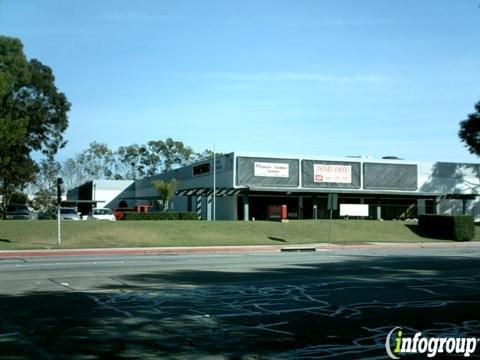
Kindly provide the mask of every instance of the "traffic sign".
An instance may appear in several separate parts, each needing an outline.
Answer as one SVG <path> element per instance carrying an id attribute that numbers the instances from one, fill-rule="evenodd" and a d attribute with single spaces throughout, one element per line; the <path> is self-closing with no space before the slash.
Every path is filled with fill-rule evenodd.
<path id="1" fill-rule="evenodd" d="M 337 210 L 338 208 L 338 194 L 336 194 L 330 193 L 332 194 L 328 194 L 327 210 Z"/>

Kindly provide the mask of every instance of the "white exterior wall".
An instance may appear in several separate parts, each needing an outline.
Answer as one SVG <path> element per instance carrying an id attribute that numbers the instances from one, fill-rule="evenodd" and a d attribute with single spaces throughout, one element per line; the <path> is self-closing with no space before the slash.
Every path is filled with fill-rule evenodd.
<path id="1" fill-rule="evenodd" d="M 418 180 L 419 190 L 425 192 L 433 192 L 453 194 L 480 194 L 480 164 L 470 164 L 433 162 L 431 163 L 418 163 Z"/>
<path id="2" fill-rule="evenodd" d="M 441 194 L 480 194 L 480 164 L 446 163 L 439 162 L 435 163 L 419 163 L 419 190 L 427 192 L 437 192 Z M 463 214 L 463 201 L 456 199 L 439 199 L 437 207 L 437 211 L 441 214 L 446 214 L 450 215 Z M 476 222 L 480 221 L 480 196 L 472 200 L 466 200 L 466 214 L 473 216 Z"/>
<path id="3" fill-rule="evenodd" d="M 89 185 L 90 181 L 67 192 L 67 200 L 75 201 L 76 200 L 88 200 L 97 201 L 97 207 L 106 207 L 113 208 L 118 207 L 118 203 L 124 198 L 132 198 L 134 194 L 133 188 L 135 182 L 132 180 L 92 180 L 91 193 L 88 190 L 88 193 L 82 192 L 83 199 L 79 199 L 79 188 Z M 126 200 L 130 207 L 135 204 L 135 200 Z"/>
<path id="4" fill-rule="evenodd" d="M 134 184 L 134 180 L 94 180 L 92 190 L 92 200 L 99 201 L 97 207 L 106 207 L 113 208 L 118 207 L 119 202 L 122 200 L 122 193 L 131 192 L 128 188 Z M 134 201 L 130 200 L 126 200 L 129 206 L 134 206 Z M 130 197 L 130 194 L 123 194 L 124 197 Z"/>

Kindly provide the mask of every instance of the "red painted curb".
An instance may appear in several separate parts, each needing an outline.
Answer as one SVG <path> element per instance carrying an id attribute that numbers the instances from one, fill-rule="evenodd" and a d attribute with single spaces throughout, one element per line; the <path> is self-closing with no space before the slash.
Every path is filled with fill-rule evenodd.
<path id="1" fill-rule="evenodd" d="M 182 254 L 213 253 L 240 253 L 263 252 L 275 252 L 280 251 L 280 247 L 266 246 L 259 247 L 185 247 L 147 248 L 101 249 L 92 249 L 38 250 L 21 250 L 17 251 L 13 250 L 5 251 L 0 251 L 0 258 L 27 257 L 56 256 L 70 256 L 93 255 L 99 256 L 118 255 L 145 255 L 168 254 Z"/>
<path id="2" fill-rule="evenodd" d="M 234 246 L 209 246 L 187 247 L 140 248 L 120 248 L 64 249 L 34 250 L 6 250 L 0 251 L 0 258 L 50 257 L 55 256 L 78 256 L 87 255 L 98 256 L 121 255 L 150 255 L 173 254 L 197 254 L 244 253 L 279 252 L 283 249 L 298 250 L 306 248 L 314 248 L 318 251 L 347 250 L 394 250 L 421 249 L 425 248 L 434 249 L 457 248 L 480 248 L 480 242 L 466 242 L 464 243 L 371 243 L 355 245 L 321 244 L 304 244 L 283 246 L 279 245 Z"/>

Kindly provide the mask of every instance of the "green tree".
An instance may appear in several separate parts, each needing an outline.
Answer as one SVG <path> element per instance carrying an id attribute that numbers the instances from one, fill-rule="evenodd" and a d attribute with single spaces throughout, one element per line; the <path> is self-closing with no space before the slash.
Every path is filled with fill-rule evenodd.
<path id="1" fill-rule="evenodd" d="M 40 161 L 38 165 L 39 170 L 34 183 L 29 188 L 29 193 L 33 193 L 34 195 L 33 207 L 37 209 L 45 209 L 54 205 L 56 201 L 56 179 L 60 176 L 61 168 L 60 163 L 51 158 L 47 158 Z"/>
<path id="2" fill-rule="evenodd" d="M 10 154 L 2 154 L 2 150 L 0 150 L 0 194 L 2 195 L 3 209 L 5 211 L 8 204 L 10 204 L 12 196 L 15 192 L 24 188 L 26 183 L 33 182 L 35 179 L 35 173 L 38 169 L 38 168 L 32 159 L 26 157 L 16 153 Z M 1 149 L 5 144 L 0 144 Z"/>
<path id="3" fill-rule="evenodd" d="M 70 105 L 65 95 L 59 91 L 55 85 L 55 79 L 51 69 L 35 59 L 27 60 L 23 52 L 23 46 L 20 40 L 0 35 L 0 193 L 3 197 L 4 209 L 9 202 L 14 191 L 24 188 L 26 184 L 34 180 L 38 168 L 31 157 L 31 152 L 38 152 L 52 159 L 59 149 L 65 146 L 63 134 L 68 125 L 67 113 L 70 109 Z"/>
<path id="4" fill-rule="evenodd" d="M 12 193 L 11 198 L 10 200 L 12 204 L 27 204 L 28 200 L 28 196 L 25 193 L 16 191 Z"/>
<path id="5" fill-rule="evenodd" d="M 135 180 L 141 178 L 145 176 L 145 164 L 143 160 L 147 153 L 147 149 L 142 145 L 133 144 L 128 146 L 122 146 L 116 151 L 117 161 L 117 171 L 121 174 L 123 178 Z"/>
<path id="6" fill-rule="evenodd" d="M 162 170 L 167 171 L 172 169 L 175 167 L 182 166 L 188 164 L 191 160 L 194 153 L 193 149 L 189 146 L 185 146 L 183 142 L 179 141 L 176 141 L 171 138 L 168 138 L 164 141 L 160 140 L 156 141 L 150 141 L 148 145 L 150 152 L 159 156 L 161 160 L 158 161 L 156 165 L 160 163 L 162 164 Z"/>
<path id="7" fill-rule="evenodd" d="M 57 196 L 56 198 L 56 193 L 52 193 L 52 191 L 43 189 L 45 190 L 38 190 L 34 195 L 32 203 L 32 207 L 37 210 L 43 210 L 47 211 L 52 209 L 56 206 Z"/>
<path id="8" fill-rule="evenodd" d="M 468 115 L 467 119 L 460 122 L 460 129 L 458 134 L 460 138 L 466 145 L 470 153 L 480 156 L 480 101 L 475 104 L 475 109 L 476 111 Z"/>
<path id="9" fill-rule="evenodd" d="M 204 151 L 200 153 L 196 153 L 192 158 L 193 162 L 197 162 L 202 161 L 213 159 L 214 155 L 214 153 L 212 150 L 206 149 Z M 224 154 L 216 152 L 215 155 L 217 158 L 223 155 Z"/>
<path id="10" fill-rule="evenodd" d="M 114 172 L 114 156 L 113 151 L 109 148 L 107 144 L 94 142 L 89 144 L 89 147 L 84 151 L 85 163 L 85 171 L 90 178 L 103 179 L 112 179 Z"/>
<path id="11" fill-rule="evenodd" d="M 107 144 L 92 142 L 88 148 L 63 163 L 61 172 L 66 188 L 70 189 L 92 179 L 113 179 L 118 180 L 129 179 L 133 180 L 151 176 L 181 166 L 187 165 L 195 161 L 200 161 L 212 158 L 214 153 L 210 150 L 206 150 L 201 153 L 195 153 L 191 147 L 187 146 L 182 142 L 168 138 L 164 141 L 160 140 L 153 140 L 141 145 L 135 144 L 119 147 L 116 151 L 112 151 Z"/>
<path id="12" fill-rule="evenodd" d="M 78 165 L 75 159 L 74 158 L 70 158 L 68 159 L 62 163 L 61 170 L 61 177 L 63 178 L 64 184 L 66 189 L 71 189 L 81 184 L 77 178 L 78 174 Z"/>
<path id="13" fill-rule="evenodd" d="M 66 188 L 70 189 L 92 179 L 119 179 L 116 173 L 118 165 L 117 165 L 114 152 L 104 143 L 91 142 L 87 148 L 73 158 L 67 159 L 63 164 L 61 173 L 65 181 L 64 182 Z"/>
<path id="14" fill-rule="evenodd" d="M 164 211 L 168 211 L 168 205 L 171 200 L 174 196 L 177 188 L 178 182 L 174 179 L 173 179 L 169 181 L 157 180 L 152 182 L 153 185 L 159 194 L 160 195 L 160 199 L 164 207 Z"/>

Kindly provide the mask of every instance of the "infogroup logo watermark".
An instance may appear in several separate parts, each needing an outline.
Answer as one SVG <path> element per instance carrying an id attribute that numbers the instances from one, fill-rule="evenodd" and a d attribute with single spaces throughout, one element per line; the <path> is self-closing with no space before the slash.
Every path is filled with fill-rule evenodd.
<path id="1" fill-rule="evenodd" d="M 407 337 L 401 327 L 396 327 L 388 333 L 385 344 L 386 351 L 389 357 L 393 359 L 400 359 L 401 355 L 414 354 L 426 354 L 428 358 L 432 358 L 439 354 L 452 354 L 452 355 L 468 357 L 475 352 L 479 339 L 475 337 L 430 337 L 422 336 L 422 332 L 417 332 L 411 337 Z"/>

